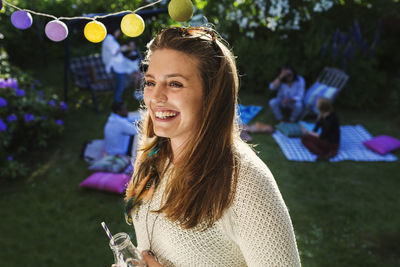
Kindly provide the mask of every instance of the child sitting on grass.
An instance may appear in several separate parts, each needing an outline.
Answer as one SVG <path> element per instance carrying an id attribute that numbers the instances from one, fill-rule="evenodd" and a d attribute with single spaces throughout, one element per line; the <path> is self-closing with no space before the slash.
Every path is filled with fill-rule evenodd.
<path id="1" fill-rule="evenodd" d="M 319 98 L 317 101 L 317 108 L 320 113 L 318 117 L 317 122 L 312 132 L 308 131 L 302 126 L 302 130 L 304 134 L 301 141 L 304 146 L 311 152 L 317 155 L 317 160 L 321 160 L 326 161 L 333 157 L 337 154 L 339 146 L 340 140 L 340 130 L 339 121 L 338 117 L 334 111 L 332 104 L 330 100 L 326 98 Z M 319 135 L 317 132 L 320 127 L 322 132 Z"/>

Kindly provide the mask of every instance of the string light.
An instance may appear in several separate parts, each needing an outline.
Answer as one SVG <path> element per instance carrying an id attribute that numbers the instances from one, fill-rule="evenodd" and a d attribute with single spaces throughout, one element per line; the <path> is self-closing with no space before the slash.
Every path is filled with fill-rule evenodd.
<path id="1" fill-rule="evenodd" d="M 136 37 L 142 34 L 145 28 L 145 24 L 142 18 L 136 14 L 132 13 L 124 16 L 121 21 L 121 29 L 124 34 L 130 37 Z"/>
<path id="2" fill-rule="evenodd" d="M 89 40 L 90 42 L 97 43 L 103 41 L 106 36 L 107 32 L 106 28 L 103 23 L 93 20 L 85 25 L 84 30 L 84 35 L 88 41 Z"/>
<path id="3" fill-rule="evenodd" d="M 49 22 L 48 22 L 45 27 L 45 33 L 48 38 L 53 41 L 58 42 L 63 40 L 67 38 L 68 34 L 68 28 L 64 22 L 58 20 L 54 20 Z"/>
<path id="4" fill-rule="evenodd" d="M 171 18 L 179 22 L 183 22 L 188 20 L 192 17 L 194 8 L 192 3 L 191 0 L 171 0 L 168 6 L 168 12 Z"/>
<path id="5" fill-rule="evenodd" d="M 5 0 L 0 0 L 0 10 L 3 4 L 11 7 L 17 10 L 11 16 L 12 25 L 19 29 L 27 29 L 32 25 L 33 21 L 31 14 L 52 18 L 53 20 L 46 24 L 45 31 L 46 35 L 50 40 L 58 42 L 64 40 L 68 35 L 68 27 L 60 20 L 73 20 L 80 19 L 89 20 L 91 21 L 84 26 L 84 36 L 91 42 L 97 43 L 103 41 L 107 33 L 107 31 L 103 23 L 96 20 L 107 17 L 127 13 L 131 13 L 124 16 L 121 22 L 121 30 L 127 35 L 131 37 L 136 37 L 142 34 L 145 27 L 143 19 L 136 13 L 138 11 L 160 3 L 163 0 L 159 0 L 139 8 L 133 11 L 129 10 L 122 11 L 99 16 L 89 17 L 82 16 L 70 17 L 57 17 L 53 15 L 20 8 L 12 4 Z"/>
<path id="6" fill-rule="evenodd" d="M 33 21 L 32 17 L 29 12 L 23 11 L 15 11 L 11 16 L 11 21 L 12 23 L 16 28 L 24 30 L 27 29 L 32 26 Z"/>

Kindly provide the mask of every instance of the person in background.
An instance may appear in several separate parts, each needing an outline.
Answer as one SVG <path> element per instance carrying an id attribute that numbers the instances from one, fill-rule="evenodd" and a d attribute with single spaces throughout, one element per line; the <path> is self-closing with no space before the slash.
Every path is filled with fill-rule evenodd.
<path id="1" fill-rule="evenodd" d="M 110 115 L 104 128 L 105 146 L 106 154 L 111 155 L 125 155 L 132 156 L 132 147 L 133 139 L 134 135 L 137 135 L 137 128 L 136 124 L 128 119 L 128 112 L 126 107 L 124 103 L 118 102 L 114 102 L 112 105 L 112 111 Z"/>
<path id="2" fill-rule="evenodd" d="M 134 73 L 134 83 L 133 88 L 135 89 L 133 93 L 133 97 L 139 101 L 143 101 L 143 91 L 141 90 L 143 79 L 143 75 L 142 70 Z M 137 60 L 140 62 L 143 60 L 143 56 L 141 52 L 133 41 L 132 41 L 128 43 L 129 47 L 129 50 L 125 51 L 123 54 L 129 59 L 134 61 Z"/>
<path id="3" fill-rule="evenodd" d="M 227 44 L 213 29 L 204 27 L 171 27 L 163 30 L 147 45 L 148 49 L 144 62 L 148 67 L 144 75 L 144 106 L 139 134 L 139 148 L 133 176 L 126 190 L 126 221 L 134 226 L 139 250 L 143 250 L 143 257 L 149 267 L 158 266 L 301 266 L 292 224 L 288 211 L 274 178 L 267 166 L 245 142 L 240 139 L 237 114 L 238 80 L 235 58 Z"/>
<path id="4" fill-rule="evenodd" d="M 131 60 L 139 60 L 139 62 L 144 59 L 141 52 L 137 47 L 135 43 L 136 42 L 130 41 L 128 45 L 128 49 L 125 51 L 123 53 L 124 56 Z"/>
<path id="5" fill-rule="evenodd" d="M 114 74 L 116 86 L 116 89 L 114 93 L 114 102 L 123 102 L 122 96 L 125 88 L 126 79 L 129 74 L 135 82 L 135 86 L 137 86 L 137 82 L 139 81 L 141 76 L 139 68 L 140 59 L 131 60 L 124 56 L 123 52 L 129 51 L 132 47 L 136 48 L 134 44 L 126 45 L 121 46 L 117 40 L 121 34 L 121 30 L 118 28 L 113 31 L 113 34 L 108 34 L 102 43 L 102 60 L 105 65 L 107 73 L 111 72 Z"/>
<path id="6" fill-rule="evenodd" d="M 317 160 L 321 160 L 326 161 L 333 157 L 337 154 L 339 148 L 340 140 L 340 128 L 339 119 L 335 112 L 330 100 L 326 98 L 319 98 L 317 101 L 317 108 L 320 112 L 315 126 L 312 132 L 308 131 L 302 126 L 302 130 L 304 134 L 301 141 L 304 146 L 311 152 L 317 155 Z M 317 132 L 321 127 L 321 132 L 319 135 Z"/>
<path id="7" fill-rule="evenodd" d="M 282 112 L 282 108 L 289 108 L 291 111 L 289 122 L 296 122 L 301 114 L 303 107 L 303 100 L 305 89 L 305 82 L 302 76 L 298 75 L 293 67 L 288 65 L 283 67 L 279 75 L 274 81 L 269 84 L 270 90 L 278 90 L 277 96 L 269 101 L 269 105 L 275 117 L 278 121 L 282 122 L 284 119 Z"/>

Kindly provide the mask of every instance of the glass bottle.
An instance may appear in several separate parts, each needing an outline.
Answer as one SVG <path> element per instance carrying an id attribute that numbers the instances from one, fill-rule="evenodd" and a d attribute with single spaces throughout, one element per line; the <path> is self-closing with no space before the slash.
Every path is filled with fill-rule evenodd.
<path id="1" fill-rule="evenodd" d="M 110 247 L 113 252 L 115 265 L 118 267 L 145 267 L 146 265 L 139 250 L 133 245 L 128 234 L 121 232 L 123 233 L 118 233 L 114 235 L 109 244 Z"/>

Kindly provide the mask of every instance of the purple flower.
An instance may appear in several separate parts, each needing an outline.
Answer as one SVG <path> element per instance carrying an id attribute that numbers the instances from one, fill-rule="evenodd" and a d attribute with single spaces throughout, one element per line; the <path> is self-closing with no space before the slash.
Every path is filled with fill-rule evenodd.
<path id="1" fill-rule="evenodd" d="M 357 20 L 354 21 L 353 36 L 354 38 L 358 44 L 358 45 L 362 47 L 363 40 L 360 27 L 359 24 Z"/>
<path id="2" fill-rule="evenodd" d="M 340 35 L 340 33 L 339 29 L 336 29 L 333 35 L 333 43 L 336 44 Z"/>
<path id="3" fill-rule="evenodd" d="M 30 86 L 31 89 L 36 89 L 36 86 L 39 85 L 39 81 L 36 79 L 35 79 Z"/>
<path id="4" fill-rule="evenodd" d="M 33 117 L 35 116 L 29 113 L 26 113 L 24 116 L 24 118 L 25 122 L 29 122 L 33 120 L 34 120 L 35 117 Z"/>
<path id="5" fill-rule="evenodd" d="M 16 79 L 12 78 L 8 79 L 9 81 L 9 86 L 12 88 L 17 89 L 18 87 L 18 83 Z"/>
<path id="6" fill-rule="evenodd" d="M 55 121 L 56 123 L 57 124 L 61 126 L 65 123 L 60 119 L 59 119 Z"/>
<path id="7" fill-rule="evenodd" d="M 40 99 L 43 99 L 43 92 L 40 90 L 38 91 L 37 92 Z"/>
<path id="8" fill-rule="evenodd" d="M 346 33 L 342 33 L 340 36 L 340 47 L 342 47 L 346 44 L 348 37 Z"/>
<path id="9" fill-rule="evenodd" d="M 12 156 L 8 156 L 7 160 L 10 161 L 14 160 L 13 159 L 13 157 Z"/>
<path id="10" fill-rule="evenodd" d="M 351 42 L 346 48 L 344 51 L 344 54 L 343 54 L 346 59 L 348 59 L 352 60 L 354 56 L 354 48 L 351 44 Z"/>
<path id="11" fill-rule="evenodd" d="M 4 79 L 0 78 L 0 88 L 5 88 L 6 86 L 6 81 Z"/>
<path id="12" fill-rule="evenodd" d="M 6 131 L 7 129 L 7 125 L 0 117 L 0 132 Z"/>
<path id="13" fill-rule="evenodd" d="M 16 121 L 17 120 L 17 116 L 14 114 L 12 114 L 7 117 L 7 121 L 11 123 L 12 122 Z"/>
<path id="14" fill-rule="evenodd" d="M 10 78 L 9 78 L 5 80 L 4 79 L 0 79 L 0 88 L 8 88 L 8 87 L 16 89 L 18 88 L 18 84 L 16 79 Z"/>
<path id="15" fill-rule="evenodd" d="M 7 102 L 4 98 L 0 97 L 0 108 L 3 107 L 7 106 Z"/>
<path id="16" fill-rule="evenodd" d="M 56 107 L 56 102 L 54 100 L 50 100 L 48 103 L 49 105 L 54 107 L 55 105 Z"/>
<path id="17" fill-rule="evenodd" d="M 25 91 L 22 89 L 15 89 L 15 93 L 17 97 L 21 97 L 25 95 Z"/>
<path id="18" fill-rule="evenodd" d="M 337 54 L 337 46 L 335 42 L 333 45 L 332 43 L 332 57 L 335 61 L 336 60 Z"/>
<path id="19" fill-rule="evenodd" d="M 375 45 L 379 42 L 382 28 L 381 21 L 380 22 L 379 20 L 378 25 L 375 32 L 373 43 L 373 45 Z"/>
<path id="20" fill-rule="evenodd" d="M 62 102 L 61 100 L 60 105 L 61 110 L 65 111 L 65 110 L 69 109 L 68 108 L 67 104 L 63 101 Z"/>

